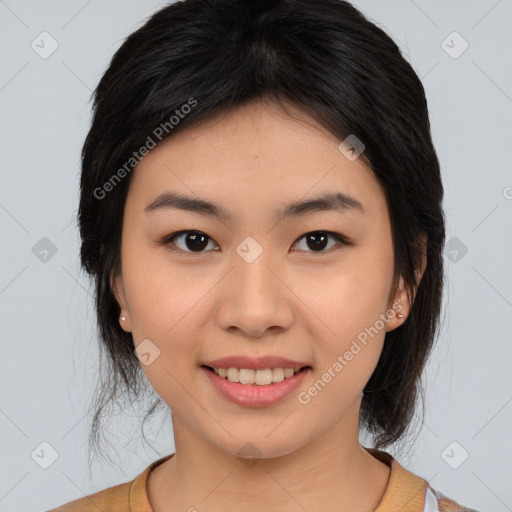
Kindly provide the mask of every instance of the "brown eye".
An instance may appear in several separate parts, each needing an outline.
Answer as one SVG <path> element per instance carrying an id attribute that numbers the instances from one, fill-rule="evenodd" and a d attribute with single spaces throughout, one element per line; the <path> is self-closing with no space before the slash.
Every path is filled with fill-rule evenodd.
<path id="1" fill-rule="evenodd" d="M 162 245 L 168 246 L 171 251 L 175 252 L 194 253 L 199 254 L 214 249 L 220 249 L 209 236 L 202 232 L 193 230 L 182 231 L 169 235 L 162 240 Z M 318 253 L 329 252 L 327 251 L 337 244 L 328 245 L 331 239 L 339 244 L 344 245 L 354 245 L 347 239 L 339 234 L 326 231 L 315 231 L 304 234 L 296 241 L 294 246 L 304 239 L 306 244 L 306 248 L 298 249 L 308 252 Z M 209 243 L 213 245 L 207 249 Z"/>
<path id="2" fill-rule="evenodd" d="M 204 249 L 208 246 L 208 242 L 213 240 L 205 234 L 199 231 L 184 231 L 173 234 L 165 238 L 163 242 L 166 245 L 176 245 L 178 249 L 184 252 L 193 252 L 197 253 L 204 252 Z M 181 242 L 181 247 L 173 241 L 176 239 Z M 219 247 L 215 244 L 213 248 Z"/>
<path id="3" fill-rule="evenodd" d="M 325 249 L 328 246 L 330 238 L 335 240 L 339 243 L 349 245 L 348 241 L 343 237 L 335 233 L 324 231 L 316 231 L 307 233 L 300 238 L 299 237 L 299 241 L 304 239 L 308 247 L 312 250 L 307 252 L 326 252 Z M 332 244 L 329 248 L 333 248 Z"/>

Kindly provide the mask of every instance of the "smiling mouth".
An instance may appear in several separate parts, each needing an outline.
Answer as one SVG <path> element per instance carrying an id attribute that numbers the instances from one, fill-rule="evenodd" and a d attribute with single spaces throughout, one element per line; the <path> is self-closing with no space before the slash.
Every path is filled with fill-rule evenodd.
<path id="1" fill-rule="evenodd" d="M 312 369 L 312 366 L 307 366 L 292 368 L 282 368 L 284 367 L 261 369 L 229 368 L 216 368 L 205 365 L 201 366 L 229 382 L 250 385 L 255 385 L 266 386 L 279 383 L 292 377 L 299 373 Z"/>

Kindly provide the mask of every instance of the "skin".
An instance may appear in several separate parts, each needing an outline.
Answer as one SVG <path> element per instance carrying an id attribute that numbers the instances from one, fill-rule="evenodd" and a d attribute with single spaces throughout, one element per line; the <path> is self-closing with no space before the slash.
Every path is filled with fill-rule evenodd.
<path id="1" fill-rule="evenodd" d="M 132 334 L 136 346 L 149 337 L 161 353 L 149 366 L 141 365 L 150 384 L 172 411 L 176 455 L 149 474 L 148 497 L 154 512 L 196 510 L 212 512 L 231 510 L 321 511 L 338 509 L 342 502 L 344 511 L 373 512 L 384 495 L 391 469 L 367 453 L 358 442 L 361 393 L 379 361 L 386 331 L 392 331 L 406 319 L 411 304 L 401 279 L 397 293 L 393 293 L 393 251 L 389 215 L 383 189 L 360 158 L 350 162 L 338 149 L 340 141 L 309 118 L 267 101 L 257 101 L 177 134 L 153 149 L 139 164 L 134 172 L 124 211 L 120 275 L 113 277 L 114 292 L 126 319 L 121 327 Z M 206 360 L 238 354 L 282 356 L 309 363 L 313 369 L 297 391 L 278 404 L 264 408 L 241 407 L 218 394 L 198 366 Z M 356 356 L 306 406 L 298 402 L 296 394 L 309 388 L 350 346 L 360 332 L 376 323 L 398 300 L 401 304 L 402 319 L 393 316 Z M 335 189 L 351 194 L 364 204 L 364 214 L 355 210 L 317 212 L 276 222 L 272 212 L 289 203 Z M 232 213 L 234 220 L 224 221 L 173 208 L 145 214 L 144 208 L 166 190 L 214 201 Z M 197 254 L 183 236 L 166 246 L 158 243 L 168 235 L 183 230 L 197 230 L 209 236 L 207 247 Z M 357 245 L 345 246 L 332 237 L 322 252 L 307 244 L 304 234 L 317 231 L 339 232 Z M 249 265 L 235 249 L 249 235 L 263 247 L 263 253 Z M 257 447 L 262 458 L 249 467 L 236 456 L 248 441 Z"/>

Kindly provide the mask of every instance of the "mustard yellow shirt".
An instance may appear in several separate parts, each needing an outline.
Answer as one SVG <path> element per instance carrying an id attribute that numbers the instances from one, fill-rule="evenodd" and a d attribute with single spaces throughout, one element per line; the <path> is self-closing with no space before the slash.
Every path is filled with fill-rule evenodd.
<path id="1" fill-rule="evenodd" d="M 475 510 L 464 507 L 433 489 L 427 481 L 405 469 L 387 452 L 370 448 L 365 448 L 368 452 L 379 460 L 387 464 L 391 469 L 390 476 L 386 490 L 375 512 L 397 512 L 401 511 L 414 512 L 479 512 Z M 175 454 L 171 454 L 155 461 L 133 480 L 78 499 L 47 512 L 123 512 L 153 512 L 148 499 L 146 485 L 149 473 L 157 466 L 167 460 Z"/>

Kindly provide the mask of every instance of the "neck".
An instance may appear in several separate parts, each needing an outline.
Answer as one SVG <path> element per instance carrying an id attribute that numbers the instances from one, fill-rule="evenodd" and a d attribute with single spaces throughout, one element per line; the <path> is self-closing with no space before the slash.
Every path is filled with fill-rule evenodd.
<path id="1" fill-rule="evenodd" d="M 389 481 L 390 468 L 370 455 L 359 443 L 359 402 L 335 426 L 321 437 L 287 454 L 272 458 L 244 459 L 231 454 L 206 441 L 191 430 L 173 414 L 173 425 L 176 449 L 175 455 L 155 469 L 148 480 L 148 497 L 154 512 L 181 510 L 206 509 L 210 512 L 230 510 L 236 503 L 236 508 L 249 512 L 265 510 L 295 511 L 301 508 L 309 511 L 318 510 L 339 510 L 342 504 L 345 512 L 373 512 L 381 500 Z"/>

